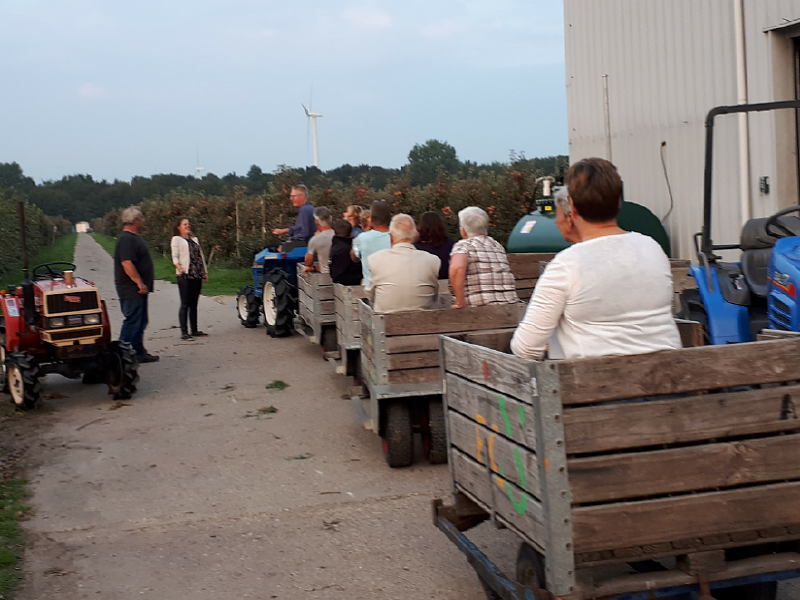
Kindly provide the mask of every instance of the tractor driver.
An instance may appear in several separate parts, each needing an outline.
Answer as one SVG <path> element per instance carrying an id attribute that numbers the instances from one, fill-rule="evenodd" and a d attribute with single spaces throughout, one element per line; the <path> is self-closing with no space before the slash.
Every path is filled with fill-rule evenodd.
<path id="1" fill-rule="evenodd" d="M 316 232 L 316 228 L 314 216 L 314 207 L 307 202 L 307 187 L 302 185 L 292 187 L 290 195 L 290 199 L 294 207 L 299 209 L 295 225 L 288 228 L 277 228 L 272 231 L 273 235 L 280 236 L 290 235 L 289 241 L 298 246 L 307 245 Z"/>

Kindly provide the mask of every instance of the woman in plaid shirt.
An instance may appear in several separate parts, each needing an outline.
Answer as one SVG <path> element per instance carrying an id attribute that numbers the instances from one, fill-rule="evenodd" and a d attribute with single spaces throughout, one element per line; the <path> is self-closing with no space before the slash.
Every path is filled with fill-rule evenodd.
<path id="1" fill-rule="evenodd" d="M 502 245 L 488 235 L 489 218 L 486 212 L 478 207 L 467 207 L 459 212 L 459 222 L 462 239 L 455 243 L 452 250 L 449 271 L 450 282 L 455 296 L 454 308 L 494 304 L 519 303 L 516 291 L 514 277 L 510 269 L 505 250 Z"/>

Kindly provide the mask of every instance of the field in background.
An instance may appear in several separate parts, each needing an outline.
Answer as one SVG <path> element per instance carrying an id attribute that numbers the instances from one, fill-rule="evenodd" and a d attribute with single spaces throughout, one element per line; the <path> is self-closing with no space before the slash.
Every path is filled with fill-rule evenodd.
<path id="1" fill-rule="evenodd" d="M 250 268 L 226 268 L 209 266 L 209 283 L 203 285 L 203 295 L 211 296 L 218 295 L 236 295 L 240 288 L 245 285 L 252 284 L 252 276 Z M 176 283 L 175 268 L 170 258 L 165 257 L 155 252 L 151 252 L 154 264 L 155 279 Z M 92 233 L 91 236 L 113 257 L 116 239 L 104 234 Z"/>
<path id="2" fill-rule="evenodd" d="M 72 262 L 74 259 L 74 254 L 77 237 L 77 233 L 71 233 L 56 239 L 54 243 L 42 248 L 36 256 L 29 259 L 29 264 L 32 276 L 32 271 L 35 266 L 44 263 L 60 261 Z M 0 289 L 6 289 L 10 285 L 20 285 L 23 279 L 21 271 L 4 273 L 0 278 Z"/>

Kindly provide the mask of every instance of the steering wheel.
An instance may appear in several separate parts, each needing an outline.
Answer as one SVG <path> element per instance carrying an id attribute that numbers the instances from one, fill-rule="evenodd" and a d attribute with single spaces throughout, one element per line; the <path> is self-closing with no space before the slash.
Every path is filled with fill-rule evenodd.
<path id="1" fill-rule="evenodd" d="M 769 217 L 764 227 L 767 234 L 775 238 L 794 237 L 798 235 L 798 233 L 791 230 L 779 220 L 781 216 L 795 212 L 800 212 L 800 205 L 782 210 Z"/>
<path id="2" fill-rule="evenodd" d="M 34 280 L 42 280 L 46 279 L 53 280 L 57 278 L 63 277 L 63 269 L 54 270 L 52 267 L 58 265 L 67 266 L 71 268 L 67 270 L 75 270 L 76 266 L 74 263 L 65 261 L 55 261 L 53 262 L 45 263 L 35 266 L 32 271 Z"/>

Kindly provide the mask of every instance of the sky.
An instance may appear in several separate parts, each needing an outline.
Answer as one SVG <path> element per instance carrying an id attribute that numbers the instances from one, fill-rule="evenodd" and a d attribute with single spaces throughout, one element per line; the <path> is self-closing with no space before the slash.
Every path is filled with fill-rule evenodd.
<path id="1" fill-rule="evenodd" d="M 198 165 L 220 176 L 232 172 L 244 175 L 254 163 L 269 173 L 281 165 L 301 167 L 313 164 L 313 152 L 302 102 L 324 116 L 318 120 L 320 166 L 324 171 L 347 163 L 402 167 L 413 145 L 434 138 L 454 145 L 460 159 L 480 162 L 507 161 L 511 150 L 533 157 L 568 153 L 562 0 L 423 0 L 385 1 L 169 0 L 126 2 L 102 0 L 2 0 L 0 12 L 0 162 L 16 162 L 38 182 L 81 172 L 108 181 L 158 173 L 194 174 Z"/>

